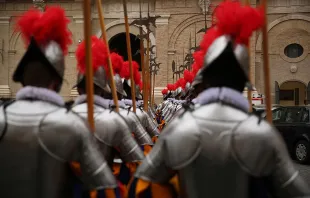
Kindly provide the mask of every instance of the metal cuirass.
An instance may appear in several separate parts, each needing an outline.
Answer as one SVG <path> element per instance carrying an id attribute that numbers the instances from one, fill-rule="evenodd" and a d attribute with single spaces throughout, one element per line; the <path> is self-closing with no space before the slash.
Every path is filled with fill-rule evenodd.
<path id="1" fill-rule="evenodd" d="M 113 162 L 116 152 L 120 155 L 121 159 L 126 162 L 139 161 L 144 158 L 144 154 L 131 135 L 131 131 L 125 119 L 119 114 L 109 109 L 105 109 L 97 105 L 94 105 L 95 131 L 94 135 L 99 145 L 101 151 L 105 157 L 111 167 Z M 85 103 L 76 105 L 71 109 L 78 114 L 86 120 L 87 118 L 87 104 Z"/>
<path id="2" fill-rule="evenodd" d="M 157 127 L 153 122 L 152 120 L 146 112 L 140 108 L 137 108 L 136 110 L 136 114 L 138 117 L 142 125 L 151 137 L 158 136 L 159 136 L 159 131 Z"/>
<path id="3" fill-rule="evenodd" d="M 175 173 L 178 173 L 181 188 L 183 193 L 181 197 L 194 198 L 215 197 L 222 198 L 226 197 L 235 198 L 249 198 L 249 193 L 250 179 L 255 178 L 264 179 L 270 188 L 270 192 L 280 197 L 303 197 L 309 193 L 309 189 L 303 181 L 294 166 L 286 150 L 286 147 L 277 131 L 265 121 L 253 115 L 230 106 L 219 103 L 212 103 L 198 107 L 195 111 L 187 111 L 171 122 L 163 131 L 161 136 L 150 153 L 143 162 L 138 169 L 135 176 L 141 179 L 157 183 L 165 183 L 169 181 Z"/>
<path id="4" fill-rule="evenodd" d="M 120 108 L 120 112 L 119 112 L 125 120 L 126 120 L 131 131 L 134 135 L 135 140 L 136 140 L 139 145 L 154 145 L 150 136 L 144 128 L 140 122 L 140 121 L 136 114 L 128 109 Z"/>
<path id="5" fill-rule="evenodd" d="M 0 107 L 0 161 L 0 180 L 1 186 L 0 193 L 0 197 L 47 198 L 64 198 L 71 197 L 72 189 L 69 180 L 72 174 L 68 164 L 74 161 L 80 163 L 82 173 L 88 186 L 92 188 L 113 188 L 117 186 L 116 181 L 106 162 L 99 151 L 91 134 L 83 121 L 79 116 L 63 107 L 56 105 L 52 103 L 38 100 L 18 100 L 8 105 L 4 105 Z"/>

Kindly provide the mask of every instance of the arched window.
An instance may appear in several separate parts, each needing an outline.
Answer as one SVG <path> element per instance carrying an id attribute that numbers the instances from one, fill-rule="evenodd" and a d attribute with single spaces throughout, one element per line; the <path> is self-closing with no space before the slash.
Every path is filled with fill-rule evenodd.
<path id="1" fill-rule="evenodd" d="M 285 55 L 290 58 L 297 58 L 301 56 L 302 56 L 304 50 L 302 46 L 299 44 L 293 43 L 295 44 L 291 44 L 285 47 L 284 52 Z"/>

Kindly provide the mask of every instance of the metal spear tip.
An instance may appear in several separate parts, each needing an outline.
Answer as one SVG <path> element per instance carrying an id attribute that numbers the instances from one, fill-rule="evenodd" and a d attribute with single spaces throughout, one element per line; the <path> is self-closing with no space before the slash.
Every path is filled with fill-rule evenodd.
<path id="1" fill-rule="evenodd" d="M 42 11 L 46 10 L 45 9 L 45 1 L 43 0 L 33 0 L 34 7 L 41 10 Z"/>
<path id="2" fill-rule="evenodd" d="M 209 29 L 207 28 L 204 28 L 200 29 L 197 33 L 197 34 L 200 33 L 204 33 Z"/>

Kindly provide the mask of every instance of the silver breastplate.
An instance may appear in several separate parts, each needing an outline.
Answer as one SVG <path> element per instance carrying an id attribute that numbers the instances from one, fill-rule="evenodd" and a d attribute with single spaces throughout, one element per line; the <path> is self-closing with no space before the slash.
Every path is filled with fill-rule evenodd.
<path id="1" fill-rule="evenodd" d="M 150 136 L 146 131 L 140 122 L 140 121 L 136 114 L 133 112 L 129 110 L 124 109 L 120 109 L 120 112 L 119 112 L 126 121 L 131 131 L 134 135 L 135 140 L 136 140 L 139 145 L 154 145 Z"/>
<path id="2" fill-rule="evenodd" d="M 271 185 L 272 191 L 284 197 L 296 197 L 310 194 L 308 187 L 303 183 L 287 153 L 286 148 L 281 138 L 276 130 L 264 121 L 260 121 L 256 116 L 250 116 L 244 112 L 223 104 L 214 103 L 202 106 L 192 112 L 186 112 L 171 122 L 164 130 L 158 141 L 145 161 L 140 166 L 136 173 L 136 176 L 150 181 L 162 183 L 168 182 L 173 171 L 178 172 L 181 186 L 185 193 L 184 197 L 196 198 L 209 197 L 222 197 L 247 198 L 249 194 L 249 177 L 267 178 Z"/>
<path id="3" fill-rule="evenodd" d="M 153 122 L 146 112 L 138 108 L 136 110 L 136 114 L 138 117 L 142 125 L 151 137 L 158 136 L 159 134 L 159 132 L 156 125 Z"/>
<path id="4" fill-rule="evenodd" d="M 119 154 L 123 161 L 138 161 L 143 159 L 144 155 L 140 148 L 136 142 L 131 135 L 131 131 L 124 118 L 119 114 L 111 110 L 107 109 L 103 109 L 102 107 L 95 105 L 94 111 L 95 123 L 95 131 L 94 135 L 100 147 L 101 152 L 103 153 L 105 157 L 108 161 L 111 166 L 114 158 L 115 152 L 119 153 Z M 86 120 L 87 118 L 87 104 L 83 103 L 73 107 L 72 110 L 77 113 Z"/>
<path id="5" fill-rule="evenodd" d="M 0 161 L 5 162 L 0 164 L 0 182 L 1 184 L 0 197 L 51 198 L 62 198 L 69 197 L 67 193 L 73 190 L 66 184 L 69 184 L 69 163 L 75 161 L 80 163 L 82 172 L 87 182 L 86 185 L 92 188 L 109 187 L 116 187 L 116 180 L 107 165 L 106 161 L 101 157 L 96 146 L 92 136 L 80 118 L 75 114 L 63 108 L 47 102 L 39 101 L 29 101 L 21 100 L 15 102 L 7 107 L 4 112 L 4 108 L 0 106 L 0 132 L 3 136 L 0 143 Z"/>

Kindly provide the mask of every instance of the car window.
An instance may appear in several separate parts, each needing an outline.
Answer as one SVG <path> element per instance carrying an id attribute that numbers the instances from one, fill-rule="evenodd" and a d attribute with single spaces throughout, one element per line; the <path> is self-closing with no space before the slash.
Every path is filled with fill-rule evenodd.
<path id="1" fill-rule="evenodd" d="M 300 122 L 301 120 L 302 108 L 288 108 L 285 114 L 285 120 L 283 120 L 287 123 L 291 123 Z"/>
<path id="2" fill-rule="evenodd" d="M 259 116 L 263 113 L 264 113 L 265 110 L 263 109 L 257 108 L 253 108 L 253 113 L 258 116 Z"/>
<path id="3" fill-rule="evenodd" d="M 275 121 L 279 121 L 283 120 L 284 112 L 285 112 L 283 108 L 276 108 L 278 109 L 274 109 L 272 112 L 272 120 Z"/>
<path id="4" fill-rule="evenodd" d="M 309 121 L 309 110 L 307 108 L 303 108 L 301 119 L 301 122 L 305 122 L 308 123 Z"/>

